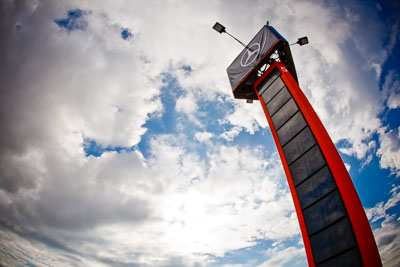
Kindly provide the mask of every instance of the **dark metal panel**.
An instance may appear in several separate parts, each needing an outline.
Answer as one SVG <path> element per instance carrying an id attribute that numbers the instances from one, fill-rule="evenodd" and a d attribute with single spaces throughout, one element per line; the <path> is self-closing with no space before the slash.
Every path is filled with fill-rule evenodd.
<path id="1" fill-rule="evenodd" d="M 348 220 L 351 225 L 348 230 L 349 234 L 353 234 L 354 240 L 357 240 L 358 248 L 364 265 L 369 267 L 382 266 L 378 251 L 371 228 L 361 202 L 358 196 L 348 172 L 335 146 L 314 110 L 294 79 L 284 68 L 281 63 L 277 63 L 277 67 L 281 69 L 282 73 L 281 77 L 287 87 L 290 91 L 295 101 L 313 132 L 318 142 L 318 145 L 322 152 L 325 160 L 335 180 L 336 186 L 339 191 L 347 212 Z M 342 242 L 339 235 L 337 242 Z M 314 256 L 319 253 L 313 251 Z M 305 241 L 305 246 L 309 245 Z"/>
<path id="2" fill-rule="evenodd" d="M 307 124 L 304 118 L 301 113 L 302 112 L 297 112 L 294 116 L 287 121 L 277 132 L 278 137 L 281 144 L 283 146 L 292 138 L 302 130 Z"/>
<path id="3" fill-rule="evenodd" d="M 310 241 L 313 252 L 314 257 L 316 264 L 317 264 L 346 250 L 352 248 L 356 244 L 350 224 L 346 217 L 318 233 L 310 237 Z"/>
<path id="4" fill-rule="evenodd" d="M 314 146 L 313 148 L 308 151 L 300 158 L 291 164 L 289 167 L 294 184 L 297 185 L 305 179 L 310 176 L 326 164 L 325 159 L 324 159 L 318 146 Z"/>
<path id="5" fill-rule="evenodd" d="M 283 147 L 283 151 L 285 155 L 287 161 L 289 165 L 300 156 L 310 148 L 316 143 L 316 141 L 309 128 L 307 127 L 301 131 L 296 137 L 289 142 Z"/>
<path id="6" fill-rule="evenodd" d="M 278 93 L 280 89 L 284 87 L 284 83 L 283 83 L 282 79 L 278 78 L 276 80 L 267 87 L 268 86 L 258 87 L 259 88 L 260 88 L 259 94 L 261 95 L 263 99 L 266 104 Z"/>
<path id="7" fill-rule="evenodd" d="M 280 79 L 277 80 L 278 76 L 279 78 L 281 74 L 280 71 L 276 68 L 274 68 L 268 75 L 268 77 L 260 82 L 256 89 L 257 89 L 259 95 L 263 94 L 265 90 L 269 88 L 271 85 L 277 81 L 277 83 L 282 83 L 282 85 L 278 90 L 284 86 L 283 81 Z M 269 99 L 268 101 L 272 98 L 273 94 Z M 275 93 L 276 94 L 277 90 Z"/>
<path id="8" fill-rule="evenodd" d="M 292 115 L 298 111 L 298 108 L 293 99 L 290 99 L 287 103 L 280 108 L 271 118 L 276 130 L 278 130 Z"/>
<path id="9" fill-rule="evenodd" d="M 332 176 L 327 166 L 325 166 L 316 173 L 299 185 L 296 189 L 302 209 L 306 208 L 308 206 L 321 198 L 331 191 L 336 187 Z"/>
<path id="10" fill-rule="evenodd" d="M 316 202 L 303 211 L 303 213 L 308 233 L 311 235 L 316 232 L 337 220 L 346 215 L 346 212 L 338 192 L 339 191 L 335 190 L 329 194 L 325 197 Z"/>
<path id="11" fill-rule="evenodd" d="M 273 116 L 273 114 L 287 102 L 291 97 L 290 93 L 289 92 L 286 87 L 283 87 L 271 100 L 266 106 L 271 115 Z"/>
<path id="12" fill-rule="evenodd" d="M 348 187 L 340 188 L 335 181 L 339 177 L 332 169 L 332 159 L 328 167 L 327 151 L 322 149 L 330 140 L 325 131 L 320 125 L 315 129 L 318 119 L 310 106 L 303 107 L 308 103 L 297 87 L 295 81 L 290 80 L 285 67 L 278 64 L 279 68 L 271 67 L 271 71 L 266 73 L 253 87 L 259 94 L 259 99 L 265 104 L 264 109 L 280 154 L 292 193 L 296 211 L 299 215 L 299 221 L 304 240 L 308 261 L 311 266 L 357 266 L 368 265 L 366 261 L 362 262 L 360 253 L 362 244 L 356 244 L 355 232 L 350 223 L 350 216 L 346 210 L 349 205 L 342 198 L 342 191 L 346 191 Z M 280 78 L 276 78 L 277 74 L 270 74 L 278 69 L 282 70 Z M 326 138 L 321 140 L 321 135 Z M 357 235 L 357 240 L 362 240 Z"/>
<path id="13" fill-rule="evenodd" d="M 357 248 L 354 248 L 350 250 L 331 259 L 316 266 L 321 267 L 362 267 L 363 265 L 360 258 Z"/>

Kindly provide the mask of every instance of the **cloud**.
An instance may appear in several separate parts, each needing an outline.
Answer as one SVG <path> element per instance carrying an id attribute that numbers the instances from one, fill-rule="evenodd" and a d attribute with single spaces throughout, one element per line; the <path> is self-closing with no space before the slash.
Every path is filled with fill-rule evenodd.
<path id="1" fill-rule="evenodd" d="M 362 5 L 353 1 L 349 6 L 344 6 L 338 2 L 332 2 L 328 9 L 323 3 L 305 1 L 296 3 L 296 9 L 290 8 L 281 8 L 290 6 L 289 1 L 276 1 L 266 5 L 260 4 L 263 8 L 261 12 L 256 12 L 256 17 L 268 17 L 279 30 L 289 40 L 296 40 L 298 36 L 307 34 L 310 40 L 310 45 L 302 47 L 293 46 L 292 51 L 298 70 L 300 85 L 323 122 L 335 143 L 345 140 L 346 146 L 340 148 L 343 153 L 356 156 L 360 160 L 374 152 L 376 145 L 373 136 L 383 124 L 379 117 L 384 108 L 379 88 L 380 72 L 376 70 L 381 68 L 390 53 L 397 42 L 398 38 L 382 30 L 388 25 L 379 20 L 377 10 L 371 6 Z M 251 120 L 254 113 L 239 116 L 243 111 L 243 107 L 235 104 L 235 111 L 231 117 L 240 118 L 248 124 L 244 126 L 237 121 L 232 121 L 229 114 L 226 120 L 235 125 L 246 128 L 249 132 L 258 131 L 261 120 Z M 272 9 L 281 11 L 279 16 L 274 15 Z M 375 35 L 371 42 L 371 30 Z"/>
<path id="2" fill-rule="evenodd" d="M 9 242 L 2 242 L 2 250 L 0 250 L 0 263 L 3 266 L 10 266 L 21 265 L 19 266 L 29 265 L 44 266 L 51 262 L 56 266 L 67 265 L 106 266 L 108 266 L 100 262 L 93 259 L 89 259 L 78 255 L 59 250 L 53 249 L 35 240 L 20 236 L 6 228 L 0 225 L 0 236 L 1 240 L 6 240 Z"/>
<path id="3" fill-rule="evenodd" d="M 256 104 L 248 104 L 243 101 L 234 103 L 234 110 L 224 118 L 220 123 L 228 123 L 234 126 L 232 130 L 237 132 L 237 129 L 245 130 L 251 134 L 253 134 L 261 128 L 267 128 L 267 121 L 264 114 L 262 108 L 258 105 L 258 101 Z M 230 134 L 227 135 L 231 136 Z"/>
<path id="4" fill-rule="evenodd" d="M 391 109 L 395 109 L 400 107 L 400 75 L 393 70 L 392 70 L 386 75 L 385 80 L 382 86 L 383 94 L 384 101 L 387 101 L 387 106 Z"/>
<path id="5" fill-rule="evenodd" d="M 129 171 L 138 173 L 141 161 L 135 153 L 124 153 L 118 154 L 114 153 L 105 153 L 97 162 L 95 157 L 85 162 L 74 162 L 71 158 L 52 158 L 45 161 L 46 169 L 43 174 L 44 178 L 35 177 L 39 183 L 36 188 L 29 191 L 24 194 L 8 195 L 12 203 L 1 203 L 0 208 L 5 216 L 2 220 L 11 223 L 18 223 L 27 227 L 43 225 L 63 229 L 87 229 L 103 223 L 124 222 L 134 223 L 142 221 L 150 215 L 149 201 L 140 197 L 140 189 L 136 190 L 136 195 L 125 191 L 123 187 L 128 186 L 128 182 L 120 182 L 129 177 Z M 110 172 L 107 168 L 114 168 L 128 161 L 131 169 L 122 168 L 117 172 Z M 73 161 L 64 167 L 52 167 L 52 162 L 59 162 L 64 160 Z M 71 166 L 75 166 L 75 170 L 68 170 Z M 110 188 L 110 182 L 114 185 Z M 92 169 L 96 168 L 95 174 Z"/>
<path id="6" fill-rule="evenodd" d="M 267 156 L 259 149 L 240 149 L 234 146 L 222 146 L 208 152 L 207 162 L 199 158 L 197 154 L 187 152 L 178 139 L 171 135 L 163 135 L 152 141 L 151 158 L 145 159 L 137 152 L 104 152 L 101 156 L 75 159 L 63 154 L 44 159 L 44 177 L 37 189 L 15 195 L 9 194 L 3 191 L 0 206 L 4 223 L 29 233 L 30 229 L 35 229 L 35 239 L 46 240 L 47 245 L 59 243 L 66 249 L 73 248 L 77 251 L 86 251 L 82 256 L 106 263 L 153 265 L 165 265 L 174 259 L 182 261 L 182 265 L 190 265 L 195 262 L 207 262 L 207 254 L 222 256 L 228 251 L 252 245 L 256 239 L 286 240 L 299 233 L 290 194 L 287 189 L 282 188 L 282 170 L 276 154 Z M 63 168 L 53 162 L 67 162 Z M 157 251 L 159 259 L 154 259 L 152 251 Z M 130 257 L 131 253 L 137 253 L 135 262 Z M 118 254 L 113 250 L 118 247 Z"/>
<path id="7" fill-rule="evenodd" d="M 193 117 L 193 113 L 197 111 L 198 107 L 194 97 L 192 94 L 188 94 L 186 95 L 181 97 L 177 99 L 176 104 L 176 109 L 178 112 L 182 112 L 190 116 L 191 117 Z"/>
<path id="8" fill-rule="evenodd" d="M 3 32 L 2 50 L 7 55 L 1 64 L 9 66 L 0 77 L 2 82 L 1 105 L 1 118 L 2 124 L 0 141 L 2 145 L 2 164 L 24 164 L 31 168 L 30 173 L 42 171 L 41 159 L 60 153 L 65 153 L 73 157 L 82 157 L 81 147 L 84 138 L 90 138 L 105 146 L 132 146 L 138 144 L 141 135 L 147 130 L 142 127 L 149 114 L 161 109 L 160 103 L 156 97 L 160 83 L 145 73 L 142 67 L 144 63 L 131 46 L 115 38 L 119 34 L 107 20 L 96 14 L 87 14 L 88 26 L 86 31 L 72 31 L 68 34 L 57 30 L 57 25 L 49 17 L 57 17 L 54 6 L 41 2 L 33 9 L 25 12 L 11 2 L 4 5 L 4 12 L 15 16 L 4 15 L 5 25 L 20 23 L 23 28 L 17 32 L 13 31 Z M 17 191 L 19 186 L 10 184 L 10 178 L 15 183 L 19 180 L 22 187 L 32 187 L 35 181 L 24 174 L 17 174 L 20 170 L 10 168 L 5 175 L 6 179 L 8 190 Z M 137 78 L 128 74 L 134 71 L 138 74 Z M 30 27 L 40 29 L 37 33 Z M 146 94 L 141 92 L 146 88 Z"/>
<path id="9" fill-rule="evenodd" d="M 290 194 L 286 191 L 279 191 L 275 182 L 282 171 L 274 158 L 274 164 L 264 161 L 259 150 L 240 150 L 235 147 L 221 146 L 208 155 L 208 168 L 201 161 L 194 159 L 186 160 L 194 156 L 179 150 L 176 155 L 180 155 L 176 161 L 182 163 L 173 176 L 169 170 L 169 174 L 173 177 L 164 178 L 172 181 L 160 203 L 163 221 L 158 227 L 169 227 L 157 232 L 162 233 L 158 238 L 168 245 L 168 249 L 190 255 L 197 253 L 211 253 L 217 256 L 223 256 L 225 252 L 251 245 L 254 239 L 260 238 L 275 239 L 284 239 L 298 234 L 298 226 L 291 216 L 294 211 L 290 199 Z M 164 159 L 164 152 L 167 157 L 165 168 L 171 169 L 173 157 L 165 151 L 175 151 L 163 141 L 157 144 L 157 162 L 163 162 L 160 158 Z M 283 224 L 287 227 L 285 231 L 280 231 Z M 186 170 L 192 170 L 188 173 L 180 173 Z M 146 233 L 154 232 L 149 229 Z M 168 173 L 163 171 L 159 173 Z"/>
<path id="10" fill-rule="evenodd" d="M 381 168 L 390 169 L 391 173 L 396 175 L 397 177 L 400 176 L 400 128 L 396 129 L 386 130 L 388 128 L 383 128 L 379 130 L 379 134 L 380 146 L 377 151 L 377 155 L 380 157 L 380 164 Z"/>
<path id="11" fill-rule="evenodd" d="M 238 126 L 235 126 L 230 129 L 231 130 L 226 131 L 220 135 L 221 137 L 222 138 L 228 141 L 233 141 L 236 136 L 238 136 L 242 130 L 244 129 Z"/>
<path id="12" fill-rule="evenodd" d="M 275 248 L 268 249 L 266 253 L 271 256 L 271 258 L 263 263 L 259 265 L 259 267 L 263 267 L 282 266 L 288 263 L 292 263 L 296 262 L 295 266 L 300 266 L 306 264 L 303 257 L 302 257 L 305 253 L 304 248 L 288 247 L 284 248 L 274 247 Z"/>
<path id="13" fill-rule="evenodd" d="M 213 133 L 208 132 L 204 131 L 206 132 L 196 132 L 195 134 L 195 138 L 200 142 L 206 142 L 210 140 L 210 138 L 214 137 L 213 136 Z"/>
<path id="14" fill-rule="evenodd" d="M 347 163 L 344 163 L 347 170 L 349 172 L 351 168 L 351 165 Z"/>
<path id="15" fill-rule="evenodd" d="M 392 218 L 388 218 L 382 223 L 382 227 L 374 230 L 374 234 L 378 245 L 380 249 L 380 253 L 382 262 L 385 266 L 397 266 L 400 261 L 400 254 L 398 253 L 399 249 L 400 235 L 398 234 L 398 230 L 400 225 L 398 219 L 397 221 Z"/>
<path id="16" fill-rule="evenodd" d="M 370 140 L 381 124 L 378 114 L 383 110 L 383 106 L 379 99 L 379 80 L 375 75 L 371 75 L 373 71 L 371 68 L 362 68 L 368 63 L 363 55 L 375 50 L 379 43 L 361 47 L 354 44 L 369 44 L 367 40 L 368 36 L 363 34 L 355 36 L 352 34 L 354 22 L 356 14 L 350 14 L 348 9 L 344 10 L 338 5 L 333 4 L 333 8 L 327 9 L 322 5 L 314 5 L 307 2 L 298 5 L 304 16 L 310 12 L 318 14 L 316 18 L 301 21 L 302 17 L 294 17 L 296 27 L 290 31 L 300 31 L 306 28 L 310 33 L 309 37 L 311 45 L 303 47 L 294 47 L 293 52 L 297 65 L 302 66 L 298 71 L 301 86 L 327 129 L 331 137 L 335 143 L 346 139 L 348 146 L 340 151 L 350 155 L 354 155 L 360 160 L 374 147 Z M 351 10 L 360 16 L 371 11 L 366 8 L 358 6 Z M 321 33 L 330 31 L 329 35 Z M 314 55 L 324 55 L 318 58 Z M 381 27 L 378 22 L 376 27 Z"/>
<path id="17" fill-rule="evenodd" d="M 376 72 L 384 55 L 374 54 L 370 61 L 366 56 L 371 50 L 361 47 L 367 39 L 367 35 L 352 42 L 352 22 L 356 20 L 354 12 L 345 16 L 342 9 L 329 9 L 321 3 L 299 2 L 294 9 L 289 1 L 262 2 L 250 5 L 245 2 L 192 1 L 186 5 L 173 1 L 133 3 L 125 0 L 111 5 L 108 1 L 71 1 L 60 3 L 44 1 L 6 1 L 2 3 L 0 22 L 0 64 L 6 67 L 0 75 L 0 148 L 0 212 L 6 238 L 22 245 L 27 254 L 49 261 L 57 260 L 85 265 L 187 266 L 212 262 L 212 257 L 222 257 L 230 251 L 253 246 L 259 238 L 279 242 L 299 236 L 299 228 L 278 155 L 266 147 L 243 147 L 233 142 L 240 132 L 251 134 L 268 127 L 262 109 L 256 104 L 250 105 L 234 100 L 225 101 L 234 109 L 215 114 L 201 110 L 203 101 L 212 105 L 232 94 L 224 70 L 242 49 L 225 36 L 218 35 L 210 28 L 215 20 L 222 20 L 243 41 L 249 40 L 267 16 L 289 41 L 309 32 L 311 46 L 293 50 L 302 86 L 335 141 L 348 140 L 347 153 L 362 158 L 378 147 L 384 167 L 397 171 L 396 154 L 391 150 L 397 133 L 388 129 L 381 134 L 380 145 L 370 138 L 383 125 L 377 114 L 383 109 L 384 98 L 380 96 Z M 191 121 L 200 121 L 199 117 L 214 116 L 227 131 L 221 133 L 200 125 L 192 132 L 204 147 L 203 153 L 190 150 L 191 135 L 183 131 L 174 135 L 155 132 L 148 136 L 148 152 L 145 157 L 139 147 L 150 126 L 146 124 L 153 115 L 165 111 L 160 95 L 165 75 L 173 76 L 183 93 L 177 100 L 176 110 L 187 115 Z M 292 246 L 269 249 L 267 265 L 287 260 L 281 257 L 286 253 L 293 259 L 299 259 L 302 250 Z M 86 155 L 87 139 L 109 150 L 96 157 Z M 39 248 L 50 253 L 41 254 L 25 241 L 35 239 L 48 246 Z M 232 143 L 225 145 L 214 142 L 212 136 L 219 136 Z M 62 255 L 53 256 L 51 248 L 58 248 Z M 383 44 L 376 42 L 372 50 L 380 49 Z M 111 148 L 124 148 L 119 154 Z M 354 80 L 344 80 L 344 76 L 352 76 Z M 390 106 L 397 106 L 394 96 Z M 22 234 L 13 236 L 10 230 Z M 388 81 L 388 88 L 395 88 Z"/>
<path id="18" fill-rule="evenodd" d="M 400 235 L 398 231 L 399 225 L 399 219 L 398 215 L 392 214 L 392 210 L 399 206 L 400 198 L 400 186 L 393 186 L 390 192 L 391 194 L 390 198 L 385 202 L 381 202 L 377 204 L 372 208 L 366 210 L 368 218 L 372 222 L 378 222 L 380 219 L 381 221 L 380 225 L 373 231 L 380 253 L 382 261 L 384 266 L 397 266 L 400 261 L 399 244 L 400 239 Z"/>
<path id="19" fill-rule="evenodd" d="M 67 18 L 56 19 L 55 22 L 58 25 L 62 28 L 66 28 L 65 29 L 68 33 L 74 30 L 86 30 L 88 24 L 84 17 L 84 15 L 87 13 L 79 9 L 75 9 L 77 10 L 72 10 L 68 11 L 67 16 Z"/>

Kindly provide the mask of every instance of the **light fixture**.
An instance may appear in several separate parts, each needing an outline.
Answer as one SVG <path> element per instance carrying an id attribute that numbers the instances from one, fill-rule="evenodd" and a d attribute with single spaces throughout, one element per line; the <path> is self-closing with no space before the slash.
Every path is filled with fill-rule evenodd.
<path id="1" fill-rule="evenodd" d="M 246 48 L 248 48 L 247 46 L 235 37 L 227 32 L 225 29 L 225 27 L 221 24 L 217 22 L 216 22 L 214 26 L 213 25 L 213 29 L 222 34 L 222 33 L 226 33 L 227 34 L 237 41 L 238 42 L 243 46 Z"/>
<path id="2" fill-rule="evenodd" d="M 295 43 L 294 43 L 290 45 L 299 44 L 301 46 L 305 45 L 309 43 L 307 36 L 305 36 L 297 39 L 299 40 Z"/>
<path id="3" fill-rule="evenodd" d="M 298 39 L 297 44 L 301 45 L 299 46 L 305 45 L 309 43 L 307 36 L 299 38 Z"/>
<path id="4" fill-rule="evenodd" d="M 213 29 L 222 34 L 224 31 L 225 33 L 225 27 L 219 23 L 217 21 L 213 27 Z"/>

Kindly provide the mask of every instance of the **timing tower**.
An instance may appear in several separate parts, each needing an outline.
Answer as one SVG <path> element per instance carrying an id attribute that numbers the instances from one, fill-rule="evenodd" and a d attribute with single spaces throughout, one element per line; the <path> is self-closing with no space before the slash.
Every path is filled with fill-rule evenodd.
<path id="1" fill-rule="evenodd" d="M 319 118 L 302 91 L 299 87 L 295 67 L 288 43 L 273 27 L 265 25 L 255 36 L 230 65 L 227 70 L 234 97 L 240 99 L 259 100 L 266 116 L 284 168 L 298 218 L 306 252 L 309 266 L 362 266 L 371 267 L 382 266 L 378 250 L 367 217 L 347 170 L 338 152 Z"/>

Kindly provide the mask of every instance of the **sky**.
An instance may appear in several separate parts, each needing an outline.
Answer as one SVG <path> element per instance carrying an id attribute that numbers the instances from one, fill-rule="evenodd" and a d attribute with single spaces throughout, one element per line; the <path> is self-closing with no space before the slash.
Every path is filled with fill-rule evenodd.
<path id="1" fill-rule="evenodd" d="M 0 263 L 5 266 L 253 266 L 307 266 L 304 247 L 292 199 L 278 154 L 263 111 L 258 101 L 251 104 L 233 98 L 226 69 L 242 50 L 241 45 L 226 35 L 215 32 L 212 27 L 217 20 L 244 43 L 248 43 L 268 20 L 291 43 L 307 35 L 310 43 L 304 46 L 291 46 L 300 86 L 328 131 L 348 169 L 372 227 L 384 266 L 398 266 L 400 262 L 400 6 L 397 1 L 220 0 L 200 1 L 191 0 L 109 1 L 1 0 L 0 8 Z"/>

